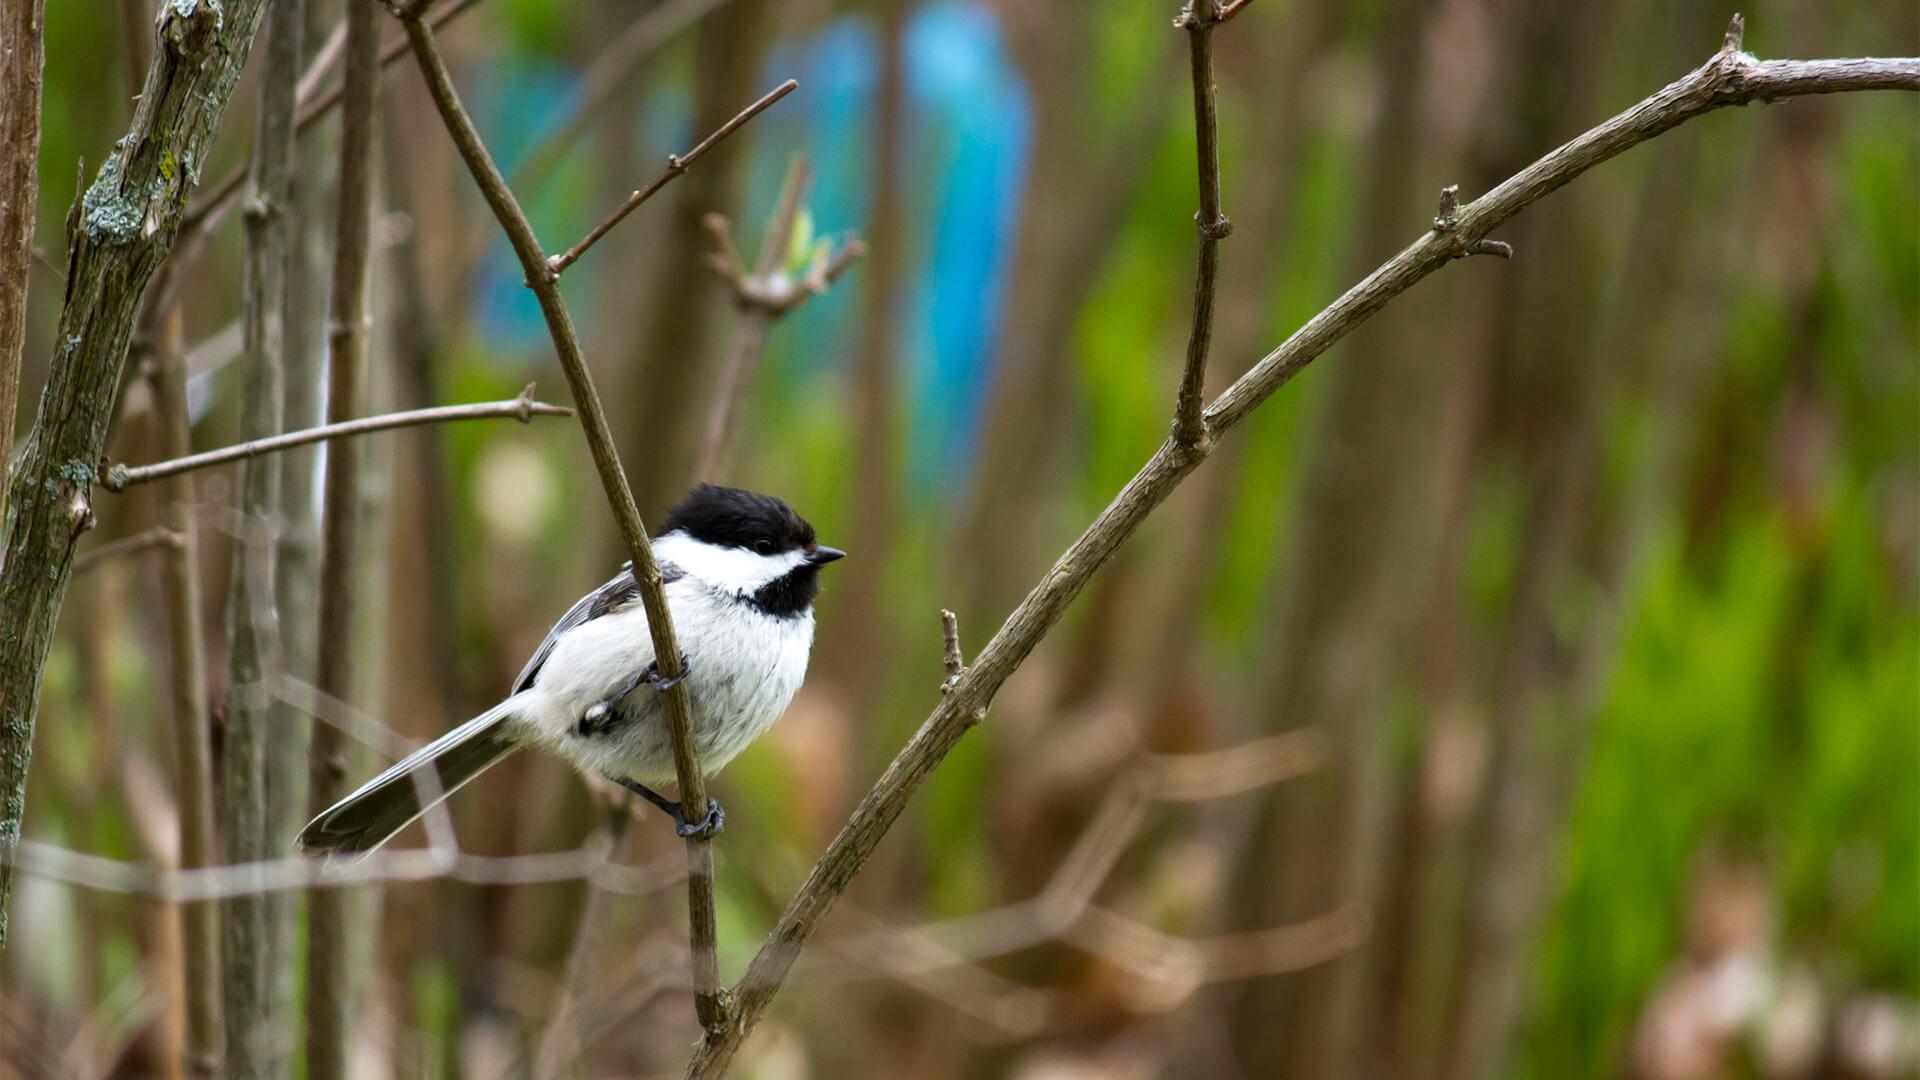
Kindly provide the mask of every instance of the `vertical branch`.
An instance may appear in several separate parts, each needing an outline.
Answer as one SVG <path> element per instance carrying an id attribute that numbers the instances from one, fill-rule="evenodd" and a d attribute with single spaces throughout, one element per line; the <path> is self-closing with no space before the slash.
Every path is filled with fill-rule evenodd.
<path id="1" fill-rule="evenodd" d="M 93 522 L 89 490 L 96 477 L 116 390 L 143 293 L 172 244 L 193 170 L 180 163 L 202 161 L 250 47 L 265 0 L 232 0 L 218 7 L 202 0 L 181 0 L 163 7 L 155 30 L 160 40 L 132 124 L 69 216 L 66 292 L 38 420 L 10 480 L 11 526 L 0 581 L 0 608 L 10 620 L 0 640 L 0 856 L 18 841 L 39 689 L 79 537 Z M 12 859 L 0 858 L 0 921 L 12 879 Z M 17 287 L 23 275 L 6 277 L 0 296 Z M 23 29 L 37 42 L 36 14 Z M 7 109 L 22 101 L 8 89 Z M 11 155 L 19 144 L 6 139 L 4 152 Z"/>
<path id="2" fill-rule="evenodd" d="M 610 429 L 574 326 L 559 291 L 558 275 L 459 99 L 450 75 L 416 4 L 395 7 L 434 103 L 453 141 L 522 265 L 526 283 L 538 301 L 569 384 L 604 493 L 620 527 L 646 614 L 658 672 L 669 680 L 686 671 L 663 591 L 663 579 L 614 445 Z M 711 1033 L 724 1025 L 729 1011 L 718 973 L 710 831 L 700 830 L 687 837 L 689 913 L 696 1009 L 704 1027 Z M 704 822 L 709 811 L 701 766 L 693 751 L 692 726 L 685 686 L 675 683 L 665 695 L 684 819 Z"/>
<path id="3" fill-rule="evenodd" d="M 374 109 L 378 75 L 378 11 L 370 0 L 348 0 L 339 184 L 328 330 L 330 358 L 327 409 L 330 423 L 353 418 L 363 410 L 369 332 L 367 294 L 373 190 Z M 359 556 L 363 506 L 359 491 L 361 446 L 351 438 L 330 445 L 325 476 L 316 686 L 339 700 L 355 700 L 355 651 L 359 628 Z M 316 889 L 309 892 L 307 1008 L 308 1076 L 314 1080 L 341 1080 L 346 1074 L 350 996 L 349 889 Z M 328 724 L 313 724 L 309 798 L 316 813 L 345 794 L 349 750 L 343 734 Z"/>
<path id="4" fill-rule="evenodd" d="M 1176 444 L 1188 448 L 1203 448 L 1209 436 L 1202 412 L 1207 357 L 1212 335 L 1214 295 L 1219 262 L 1218 245 L 1231 231 L 1231 223 L 1222 212 L 1217 137 L 1216 90 L 1213 67 L 1211 36 L 1214 26 L 1227 17 L 1217 0 L 1190 0 L 1175 21 L 1188 32 L 1195 122 L 1199 202 L 1198 222 L 1199 241 L 1191 323 L 1183 374 L 1178 390 L 1173 431 Z"/>
<path id="5" fill-rule="evenodd" d="M 163 483 L 164 523 L 179 540 L 165 547 L 161 578 L 166 601 L 176 765 L 180 866 L 188 870 L 214 865 L 213 783 L 201 619 L 201 597 L 194 538 L 194 487 L 192 477 L 182 474 Z M 188 1076 L 220 1076 L 223 1050 L 220 909 L 211 900 L 180 903 L 186 1019 L 185 1062 Z M 170 456 L 191 452 L 191 440 L 185 388 L 186 374 L 181 313 L 170 313 L 154 355 L 155 368 L 151 382 L 162 453 Z"/>
<path id="6" fill-rule="evenodd" d="M 285 306 L 281 322 L 282 428 L 293 431 L 322 424 L 326 298 L 334 178 L 338 165 L 330 140 L 310 136 L 298 142 L 291 203 L 288 212 Z M 317 649 L 318 569 L 318 447 L 299 447 L 280 453 L 274 586 L 278 625 L 279 671 L 312 683 Z M 266 746 L 267 847 L 276 856 L 290 850 L 308 809 L 310 716 L 291 703 L 275 700 L 269 720 L 274 736 Z M 276 1035 L 262 1064 L 264 1076 L 286 1076 L 301 1018 L 296 1014 L 296 907 L 301 897 L 290 891 L 267 896 L 266 957 L 271 984 L 262 1023 Z M 304 9 L 303 34 L 310 40 L 330 17 L 329 4 L 297 0 Z M 295 0 L 282 0 L 290 10 Z"/>
<path id="7" fill-rule="evenodd" d="M 227 831 L 225 849 L 228 863 L 252 863 L 275 856 L 266 770 L 275 706 L 268 686 L 278 667 L 278 628 L 275 611 L 275 532 L 279 463 L 269 458 L 248 460 L 241 477 L 239 542 L 234 545 L 229 590 L 229 690 L 221 782 Z M 297 74 L 304 17 L 303 0 L 279 0 L 269 20 L 266 63 L 256 115 L 243 239 L 242 394 L 241 434 L 246 440 L 272 436 L 282 429 L 283 351 L 293 139 L 294 80 Z M 237 896 L 225 902 L 223 976 L 226 1001 L 227 1075 L 246 1078 L 271 1076 L 282 1033 L 272 1022 L 277 975 L 271 961 L 273 897 Z M 168 446 L 169 458 L 189 448 Z"/>
<path id="8" fill-rule="evenodd" d="M 27 315 L 27 304 L 37 202 L 37 161 L 42 93 L 44 0 L 10 0 L 0 12 L 0 35 L 7 43 L 0 51 L 0 537 L 5 534 L 7 465 L 11 458 Z M 0 911 L 0 941 L 4 941 L 4 913 Z M 4 885 L 0 883 L 0 904 L 4 904 Z"/>

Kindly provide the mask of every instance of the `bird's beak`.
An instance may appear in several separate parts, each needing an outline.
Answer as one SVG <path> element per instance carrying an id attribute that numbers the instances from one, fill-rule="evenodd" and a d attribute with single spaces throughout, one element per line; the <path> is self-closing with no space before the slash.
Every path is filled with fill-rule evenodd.
<path id="1" fill-rule="evenodd" d="M 818 545 L 807 554 L 807 563 L 814 565 L 820 565 L 836 561 L 845 557 L 846 553 L 839 549 L 823 545 Z"/>

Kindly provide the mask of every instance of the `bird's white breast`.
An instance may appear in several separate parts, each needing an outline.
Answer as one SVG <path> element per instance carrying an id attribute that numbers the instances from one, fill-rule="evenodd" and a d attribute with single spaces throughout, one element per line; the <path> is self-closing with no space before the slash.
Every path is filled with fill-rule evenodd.
<path id="1" fill-rule="evenodd" d="M 790 617 L 771 617 L 740 597 L 722 595 L 690 576 L 670 583 L 666 590 L 679 644 L 692 666 L 685 683 L 692 708 L 696 747 L 705 771 L 718 771 L 781 716 L 804 679 L 814 630 L 812 611 Z M 600 734 L 581 736 L 576 727 L 588 708 L 610 696 L 654 659 L 645 609 L 637 602 L 567 631 L 558 639 L 526 697 L 523 725 L 536 740 L 582 767 L 610 777 L 628 777 L 651 785 L 670 781 L 675 771 L 661 694 L 645 685 L 624 699 L 618 726 Z"/>

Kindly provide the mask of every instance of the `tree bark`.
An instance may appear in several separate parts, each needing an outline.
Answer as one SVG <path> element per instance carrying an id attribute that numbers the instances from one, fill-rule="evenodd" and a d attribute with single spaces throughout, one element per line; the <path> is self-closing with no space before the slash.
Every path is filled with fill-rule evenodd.
<path id="1" fill-rule="evenodd" d="M 0 49 L 0 536 L 6 531 L 8 463 L 11 459 L 25 336 L 37 198 L 37 173 L 44 52 L 44 0 L 8 0 L 0 14 L 0 37 L 8 43 Z M 4 890 L 0 883 L 0 941 L 4 940 Z"/>
<path id="2" fill-rule="evenodd" d="M 163 8 L 157 26 L 158 44 L 132 124 L 69 215 L 68 279 L 52 363 L 37 422 L 11 478 L 11 523 L 4 571 L 0 571 L 0 606 L 10 620 L 0 640 L 0 851 L 9 851 L 19 836 L 40 680 L 70 575 L 75 543 L 92 521 L 90 497 L 126 351 L 144 289 L 171 247 L 192 177 L 200 167 L 251 45 L 265 0 L 235 0 L 218 8 L 208 0 L 180 0 Z M 5 941 L 5 910 L 12 877 L 11 859 L 0 859 L 0 945 Z"/>

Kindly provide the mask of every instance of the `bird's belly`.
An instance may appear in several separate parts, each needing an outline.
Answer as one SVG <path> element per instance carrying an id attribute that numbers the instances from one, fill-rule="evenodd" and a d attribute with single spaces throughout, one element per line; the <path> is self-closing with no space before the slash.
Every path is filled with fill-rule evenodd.
<path id="1" fill-rule="evenodd" d="M 704 771 L 715 773 L 768 728 L 784 711 L 804 678 L 812 636 L 812 618 L 776 619 L 746 610 L 720 618 L 687 621 L 675 627 L 692 667 L 684 683 L 692 710 L 695 747 Z M 566 698 L 574 703 L 571 722 L 559 724 L 561 745 L 553 747 L 582 767 L 609 777 L 627 777 L 652 786 L 671 781 L 676 773 L 663 695 L 649 686 L 640 687 L 622 701 L 608 730 L 581 736 L 575 725 L 587 706 L 613 692 L 638 670 L 591 671 L 570 668 Z M 651 648 L 641 645 L 645 659 L 651 659 Z"/>

